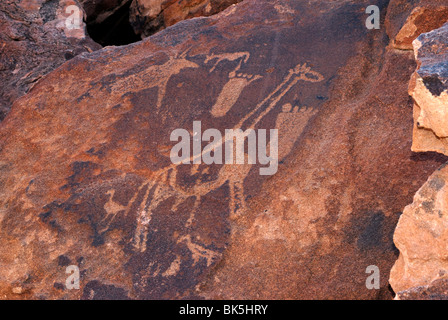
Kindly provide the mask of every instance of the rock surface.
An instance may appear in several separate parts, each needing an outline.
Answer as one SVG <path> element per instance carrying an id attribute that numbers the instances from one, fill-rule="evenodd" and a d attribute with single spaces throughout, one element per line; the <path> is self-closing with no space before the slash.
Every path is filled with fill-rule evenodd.
<path id="1" fill-rule="evenodd" d="M 419 67 L 412 77 L 409 88 L 409 92 L 415 101 L 414 108 L 414 117 L 415 121 L 413 137 L 413 143 L 412 150 L 417 152 L 434 151 L 448 155 L 448 23 L 438 29 L 422 35 L 414 42 L 415 54 Z"/>
<path id="2" fill-rule="evenodd" d="M 390 284 L 397 293 L 397 299 L 446 299 L 446 292 L 448 288 L 445 280 L 438 280 L 446 278 L 448 273 L 447 254 L 446 248 L 448 241 L 448 223 L 447 216 L 448 194 L 446 188 L 448 180 L 448 169 L 445 165 L 434 173 L 416 195 L 412 204 L 407 207 L 400 219 L 394 235 L 394 242 L 400 251 L 400 255 L 391 272 Z M 448 155 L 448 83 L 448 22 L 443 27 L 421 35 L 414 41 L 415 56 L 419 66 L 411 79 L 409 91 L 414 100 L 414 129 L 412 150 L 417 151 L 435 151 Z"/>
<path id="3" fill-rule="evenodd" d="M 448 204 L 448 169 L 445 165 L 434 173 L 417 193 L 412 204 L 406 207 L 400 219 L 394 235 L 394 241 L 400 252 L 399 258 L 391 271 L 390 283 L 395 292 L 400 292 L 416 287 L 429 285 L 432 281 L 448 276 L 448 254 L 446 247 L 448 240 L 448 218 L 446 209 Z"/>
<path id="4" fill-rule="evenodd" d="M 402 291 L 397 293 L 396 299 L 399 300 L 448 300 L 448 279 L 439 279 L 426 286 L 421 286 L 412 288 L 408 290 Z"/>
<path id="5" fill-rule="evenodd" d="M 65 20 L 70 15 L 65 13 L 65 9 L 70 5 L 76 5 L 76 2 L 67 0 L 52 1 L 38 0 L 24 0 L 20 1 L 2 0 L 0 4 L 0 81 L 2 85 L 0 92 L 0 121 L 4 118 L 14 101 L 28 91 L 42 77 L 62 64 L 66 61 L 83 52 L 90 52 L 102 48 L 85 35 L 85 27 L 82 23 L 80 29 L 70 30 L 65 27 Z"/>
<path id="6" fill-rule="evenodd" d="M 439 28 L 448 20 L 448 2 L 445 0 L 391 0 L 389 5 L 385 23 L 390 38 L 394 47 L 398 49 L 409 50 L 413 50 L 412 43 L 420 34 Z"/>
<path id="7" fill-rule="evenodd" d="M 433 154 L 415 155 L 411 153 L 412 104 L 406 90 L 415 65 L 412 53 L 389 49 L 385 30 L 366 30 L 364 9 L 373 1 L 317 1 L 247 0 L 215 16 L 184 21 L 138 43 L 122 47 L 111 47 L 75 57 L 39 81 L 27 95 L 17 100 L 0 127 L 0 297 L 21 299 L 180 298 L 270 299 L 391 299 L 388 287 L 389 270 L 398 256 L 391 237 L 401 211 L 430 174 L 447 159 Z M 259 165 L 172 165 L 169 156 L 174 143 L 169 140 L 174 129 L 184 128 L 193 134 L 193 121 L 202 121 L 202 129 L 279 129 L 279 168 L 275 176 L 260 176 Z M 381 270 L 381 290 L 367 290 L 365 269 L 374 264 Z M 68 265 L 77 265 L 81 271 L 81 290 L 65 289 Z M 385 13 L 387 1 L 374 1 Z"/>
<path id="8" fill-rule="evenodd" d="M 241 2 L 243 0 L 185 0 L 181 1 L 175 0 L 133 0 L 131 6 L 130 21 L 136 33 L 144 37 L 154 34 L 154 33 L 183 20 L 201 16 L 210 16 L 222 11 L 231 5 Z"/>

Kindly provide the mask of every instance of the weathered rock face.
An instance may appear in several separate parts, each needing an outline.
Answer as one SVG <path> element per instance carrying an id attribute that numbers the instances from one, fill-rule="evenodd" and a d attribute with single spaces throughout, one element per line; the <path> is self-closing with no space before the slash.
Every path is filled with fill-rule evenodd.
<path id="1" fill-rule="evenodd" d="M 421 286 L 412 288 L 408 290 L 402 291 L 397 293 L 396 299 L 399 300 L 448 300 L 448 279 L 439 279 L 426 286 Z"/>
<path id="2" fill-rule="evenodd" d="M 243 0 L 186 0 L 182 1 L 174 0 L 133 0 L 131 6 L 130 20 L 135 32 L 143 37 L 146 37 L 164 28 L 183 20 L 201 16 L 209 16 L 222 11 L 231 5 L 241 2 Z"/>
<path id="3" fill-rule="evenodd" d="M 446 283 L 442 281 L 432 286 L 433 281 L 447 277 L 448 270 L 446 246 L 448 242 L 448 236 L 446 231 L 448 226 L 447 215 L 448 194 L 446 190 L 448 171 L 446 165 L 433 174 L 416 195 L 412 204 L 406 208 L 400 220 L 394 235 L 394 241 L 401 254 L 391 272 L 390 284 L 397 293 L 397 298 L 404 299 L 424 298 L 428 296 L 435 298 L 443 298 L 440 290 L 446 290 Z M 409 90 L 414 100 L 414 120 L 413 151 L 436 151 L 441 153 L 448 154 L 447 143 L 448 134 L 447 130 L 448 122 L 448 88 L 447 84 L 448 68 L 448 23 L 442 27 L 420 36 L 414 42 L 415 54 L 419 67 L 412 77 Z M 439 296 L 431 294 L 439 291 Z M 424 289 L 420 286 L 430 286 Z"/>
<path id="4" fill-rule="evenodd" d="M 422 183 L 446 159 L 429 154 L 417 156 L 411 153 L 412 104 L 406 91 L 415 63 L 411 53 L 386 48 L 389 42 L 384 30 L 366 30 L 364 9 L 373 1 L 325 1 L 247 0 L 218 15 L 182 22 L 136 44 L 118 48 L 109 48 L 75 57 L 37 83 L 30 93 L 16 101 L 10 114 L 0 125 L 0 292 L 2 298 L 225 298 L 229 299 L 334 298 L 370 299 L 389 298 L 387 275 L 397 255 L 391 237 L 401 211 Z M 278 174 L 262 177 L 259 165 L 173 165 L 169 153 L 176 143 L 169 140 L 174 129 L 182 128 L 197 136 L 193 121 L 201 121 L 202 129 L 279 129 L 278 151 L 279 157 Z M 81 290 L 65 290 L 67 265 L 77 265 L 81 271 Z M 373 264 L 381 269 L 381 290 L 366 290 L 366 268 Z M 387 1 L 376 1 L 384 13 Z"/>
<path id="5" fill-rule="evenodd" d="M 412 150 L 417 152 L 422 151 L 436 151 L 448 155 L 448 44 L 448 23 L 441 28 L 422 35 L 418 39 L 414 41 L 415 50 L 415 54 L 419 67 L 413 76 L 410 83 L 409 92 L 415 101 L 414 108 L 414 117 L 415 121 L 413 137 L 413 143 Z"/>
<path id="6" fill-rule="evenodd" d="M 444 166 L 435 172 L 417 193 L 412 204 L 407 207 L 400 219 L 394 235 L 394 241 L 401 254 L 391 272 L 390 282 L 393 289 L 397 292 L 408 290 L 414 287 L 429 285 L 432 281 L 448 277 L 448 254 L 446 247 L 448 240 L 448 221 L 446 208 L 448 204 L 448 168 Z"/>
<path id="7" fill-rule="evenodd" d="M 29 0 L 15 1 L 5 0 L 0 3 L 0 81 L 2 85 L 0 92 L 0 121 L 4 118 L 14 101 L 25 93 L 40 79 L 49 72 L 55 69 L 66 61 L 83 52 L 90 52 L 102 48 L 85 35 L 85 26 L 81 24 L 81 29 L 70 30 L 65 27 L 65 20 L 69 15 L 64 10 L 70 5 L 76 5 L 76 1 L 61 0 L 57 1 Z"/>
<path id="8" fill-rule="evenodd" d="M 365 288 L 365 270 L 368 265 L 379 266 L 383 276 L 387 277 L 396 253 L 392 242 L 392 234 L 401 211 L 404 199 L 412 197 L 412 190 L 431 172 L 429 168 L 445 161 L 439 158 L 428 155 L 420 157 L 412 154 L 409 149 L 410 123 L 404 124 L 403 119 L 410 121 L 410 102 L 406 94 L 400 94 L 407 89 L 407 80 L 413 69 L 412 55 L 387 49 L 383 57 L 386 62 L 379 73 L 379 63 L 374 65 L 358 56 L 344 70 L 333 94 L 307 129 L 277 175 L 263 184 L 261 195 L 253 205 L 254 209 L 239 220 L 236 241 L 232 242 L 218 271 L 213 274 L 212 285 L 207 288 L 207 297 L 220 298 L 241 298 L 348 299 L 374 298 L 379 299 L 388 297 L 387 280 L 382 278 L 382 291 L 370 292 Z M 372 59 L 379 52 L 368 52 L 373 47 L 364 47 L 365 59 Z M 256 289 L 248 292 L 247 288 L 248 282 Z M 383 90 L 394 87 L 394 91 Z M 271 272 L 277 268 L 282 272 Z M 420 171 L 416 176 L 414 170 Z"/>
<path id="9" fill-rule="evenodd" d="M 388 34 L 395 48 L 407 50 L 413 50 L 412 43 L 420 34 L 439 28 L 448 20 L 448 4 L 446 0 L 391 0 L 388 9 L 387 16 L 385 21 Z"/>

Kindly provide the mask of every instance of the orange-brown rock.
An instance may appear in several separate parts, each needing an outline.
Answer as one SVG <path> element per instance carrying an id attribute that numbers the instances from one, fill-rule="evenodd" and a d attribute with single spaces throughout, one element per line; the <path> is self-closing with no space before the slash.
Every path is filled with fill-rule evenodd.
<path id="1" fill-rule="evenodd" d="M 231 5 L 241 2 L 242 0 L 161 0 L 133 0 L 131 7 L 130 21 L 136 33 L 141 35 L 142 37 L 146 37 L 178 22 L 195 17 L 208 16 L 215 14 L 222 11 Z"/>
<path id="2" fill-rule="evenodd" d="M 398 256 L 391 237 L 400 213 L 424 181 L 446 158 L 432 154 L 415 155 L 411 153 L 412 103 L 407 94 L 408 81 L 416 66 L 412 53 L 389 49 L 386 31 L 365 29 L 365 7 L 377 3 L 385 13 L 385 1 L 319 1 L 247 0 L 215 16 L 184 21 L 138 43 L 121 47 L 108 47 L 92 53 L 77 56 L 39 81 L 27 95 L 17 100 L 0 128 L 0 294 L 1 298 L 42 299 L 152 298 L 303 299 L 391 299 L 388 287 L 389 270 Z M 260 165 L 173 165 L 169 156 L 174 143 L 169 140 L 174 129 L 183 128 L 196 136 L 192 129 L 193 121 L 202 121 L 202 129 L 279 129 L 279 168 L 274 176 L 260 176 Z M 67 290 L 65 270 L 71 264 L 81 268 L 81 290 Z M 381 270 L 381 290 L 367 290 L 365 269 L 374 264 Z"/>
<path id="3" fill-rule="evenodd" d="M 43 0 L 23 0 L 19 1 L 4 0 L 0 1 L 0 81 L 2 85 L 0 89 L 0 121 L 4 118 L 14 101 L 25 93 L 40 79 L 49 72 L 55 69 L 66 61 L 83 52 L 91 52 L 101 47 L 93 42 L 85 33 L 85 25 L 82 24 L 80 29 L 70 30 L 65 27 L 65 20 L 69 15 L 64 10 L 70 5 L 77 5 L 82 10 L 80 5 L 74 0 L 47 1 Z"/>
<path id="4" fill-rule="evenodd" d="M 441 27 L 444 23 L 448 21 L 448 2 L 445 0 L 391 0 L 386 17 L 386 27 L 389 35 L 395 48 L 406 50 L 413 50 L 412 43 L 419 35 Z"/>
<path id="5" fill-rule="evenodd" d="M 448 253 L 446 249 L 448 241 L 448 218 L 446 209 L 448 204 L 448 167 L 445 165 L 434 173 L 417 193 L 412 204 L 406 207 L 400 219 L 394 235 L 394 242 L 401 253 L 391 272 L 390 283 L 395 292 L 410 290 L 411 288 L 430 285 L 435 280 L 448 278 Z"/>
<path id="6" fill-rule="evenodd" d="M 446 165 L 434 173 L 416 195 L 412 204 L 407 207 L 400 219 L 394 235 L 394 242 L 400 251 L 400 255 L 391 272 L 390 284 L 397 293 L 397 299 L 446 299 L 446 281 L 448 269 L 446 247 L 448 243 L 448 235 L 446 231 L 448 226 L 447 216 L 448 194 L 445 189 L 448 179 L 448 171 Z M 448 133 L 447 129 L 448 123 L 448 22 L 443 27 L 421 35 L 414 41 L 414 51 L 418 64 L 418 68 L 411 78 L 409 91 L 414 100 L 414 129 L 412 150 L 417 151 L 435 151 L 448 155 Z"/>

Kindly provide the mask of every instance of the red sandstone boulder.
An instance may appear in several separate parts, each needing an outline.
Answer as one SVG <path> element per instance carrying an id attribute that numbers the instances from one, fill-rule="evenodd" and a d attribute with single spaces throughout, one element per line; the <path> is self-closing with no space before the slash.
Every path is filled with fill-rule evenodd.
<path id="1" fill-rule="evenodd" d="M 203 298 L 250 299 L 314 298 L 365 299 L 392 298 L 388 288 L 389 271 L 397 255 L 391 237 L 401 211 L 422 183 L 446 159 L 431 154 L 417 155 L 411 154 L 412 104 L 407 94 L 408 81 L 416 66 L 411 53 L 386 49 L 389 42 L 384 30 L 367 30 L 365 9 L 372 1 L 325 1 L 247 0 L 215 16 L 184 21 L 138 43 L 122 47 L 112 47 L 75 57 L 39 81 L 28 94 L 16 101 L 10 114 L 0 125 L 0 292 L 3 298 L 45 299 L 64 298 L 141 298 L 162 299 Z M 272 176 L 259 175 L 260 165 L 174 165 L 170 159 L 170 151 L 176 143 L 169 140 L 173 130 L 183 128 L 196 137 L 192 122 L 201 120 L 203 129 L 278 129 L 279 172 Z M 67 290 L 65 270 L 71 264 L 81 269 L 81 290 Z M 366 267 L 376 264 L 381 272 L 381 290 L 366 289 Z M 384 15 L 385 6 L 378 2 Z"/>

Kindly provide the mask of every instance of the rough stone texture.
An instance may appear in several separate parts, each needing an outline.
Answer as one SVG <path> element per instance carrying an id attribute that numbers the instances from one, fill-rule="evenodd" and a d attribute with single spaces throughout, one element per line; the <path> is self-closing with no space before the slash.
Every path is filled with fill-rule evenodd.
<path id="1" fill-rule="evenodd" d="M 243 0 L 133 0 L 131 7 L 130 21 L 136 33 L 146 37 L 158 31 L 183 20 L 201 16 L 209 16 L 222 11 L 231 5 L 241 2 Z"/>
<path id="2" fill-rule="evenodd" d="M 414 74 L 410 82 L 409 91 L 415 102 L 414 107 L 414 117 L 415 121 L 413 135 L 413 143 L 412 150 L 417 152 L 434 151 L 448 155 L 448 23 L 442 27 L 429 33 L 423 34 L 414 42 L 415 54 L 419 67 Z"/>
<path id="3" fill-rule="evenodd" d="M 6 298 L 78 298 L 82 299 L 131 298 L 323 299 L 391 299 L 388 289 L 389 271 L 397 256 L 391 237 L 401 211 L 425 179 L 447 159 L 430 154 L 418 155 L 411 154 L 412 103 L 406 89 L 415 65 L 412 53 L 389 49 L 385 30 L 366 30 L 364 8 L 375 3 L 385 12 L 387 1 L 321 1 L 247 0 L 215 16 L 183 21 L 137 44 L 103 50 L 75 57 L 37 83 L 30 93 L 16 101 L 11 112 L 0 125 L 0 297 Z M 169 158 L 171 132 L 179 127 L 192 131 L 193 121 L 202 120 L 202 129 L 279 128 L 279 169 L 275 176 L 259 176 L 259 165 L 172 165 Z M 81 290 L 65 290 L 65 267 L 76 264 L 81 269 Z M 381 290 L 366 290 L 366 267 L 376 264 L 381 270 Z"/>
<path id="4" fill-rule="evenodd" d="M 446 299 L 448 287 L 445 280 L 432 283 L 440 278 L 446 278 L 448 271 L 448 254 L 446 248 L 448 241 L 448 222 L 447 217 L 448 194 L 446 188 L 448 173 L 448 169 L 445 165 L 434 173 L 416 195 L 412 204 L 407 207 L 400 219 L 394 235 L 394 242 L 401 253 L 391 272 L 390 284 L 397 293 L 397 299 Z M 414 100 L 414 129 L 412 150 L 417 151 L 435 151 L 448 155 L 448 84 L 448 23 L 441 28 L 419 36 L 413 43 L 418 67 L 411 79 L 409 91 Z"/>
<path id="5" fill-rule="evenodd" d="M 394 242 L 401 253 L 391 272 L 390 283 L 395 292 L 405 291 L 411 288 L 428 285 L 433 281 L 448 276 L 448 253 L 446 249 L 448 241 L 448 219 L 447 215 L 448 195 L 448 167 L 445 165 L 434 173 L 417 193 L 412 204 L 406 207 L 400 219 L 394 235 Z"/>
<path id="6" fill-rule="evenodd" d="M 438 279 L 433 282 L 429 285 L 412 288 L 408 290 L 402 291 L 397 293 L 396 300 L 448 300 L 448 279 Z"/>
<path id="7" fill-rule="evenodd" d="M 2 120 L 15 100 L 24 94 L 40 79 L 46 74 L 59 66 L 66 61 L 83 52 L 90 52 L 101 47 L 85 36 L 85 26 L 77 30 L 68 30 L 65 26 L 65 19 L 70 15 L 65 13 L 65 7 L 77 3 L 67 0 L 52 1 L 36 0 L 24 0 L 20 1 L 2 0 L 0 4 L 0 81 L 2 85 L 0 89 L 0 120 Z"/>
<path id="8" fill-rule="evenodd" d="M 412 43 L 420 34 L 439 28 L 448 20 L 448 1 L 444 0 L 391 0 L 385 21 L 388 34 L 395 48 L 406 50 L 413 50 Z"/>

